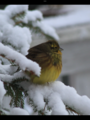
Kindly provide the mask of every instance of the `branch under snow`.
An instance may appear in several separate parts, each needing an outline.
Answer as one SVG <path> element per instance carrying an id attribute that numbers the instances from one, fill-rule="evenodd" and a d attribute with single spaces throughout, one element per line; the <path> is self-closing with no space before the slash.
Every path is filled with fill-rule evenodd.
<path id="1" fill-rule="evenodd" d="M 0 77 L 3 82 L 11 83 L 12 82 L 17 79 L 24 79 L 24 81 L 27 80 L 31 79 L 23 72 L 21 71 L 19 72 L 17 72 L 12 75 L 4 74 L 0 74 Z"/>
<path id="2" fill-rule="evenodd" d="M 27 11 L 27 12 L 23 20 L 23 22 L 28 23 L 30 21 L 31 21 L 43 20 L 43 17 L 41 12 L 37 10 L 32 10 L 34 11 Z"/>
<path id="3" fill-rule="evenodd" d="M 0 40 L 0 41 L 9 45 L 10 43 L 10 47 L 12 47 L 17 50 L 21 53 L 25 55 L 26 55 L 29 48 L 30 48 L 31 40 L 32 42 L 31 36 L 31 32 L 27 27 L 23 27 L 23 28 L 19 26 L 13 26 L 10 24 L 5 24 L 3 27 L 2 32 L 2 36 Z"/>
<path id="4" fill-rule="evenodd" d="M 4 46 L 1 42 L 0 45 L 0 54 L 5 56 L 7 58 L 12 60 L 16 60 L 15 61 L 19 66 L 21 69 L 21 70 L 25 70 L 32 71 L 37 75 L 39 76 L 40 74 L 41 69 L 38 64 L 39 63 L 33 62 L 33 61 L 28 59 L 20 53 L 19 53 L 12 49 L 7 46 Z"/>
<path id="5" fill-rule="evenodd" d="M 35 84 L 30 85 L 29 90 L 28 92 L 30 97 L 33 101 L 35 105 L 36 105 L 38 110 L 43 109 L 44 109 L 45 105 L 44 98 L 48 100 L 48 105 L 52 110 L 52 115 L 67 115 L 68 113 L 65 107 L 66 106 L 67 106 L 72 109 L 78 113 L 82 115 L 90 115 L 90 100 L 87 96 L 83 95 L 85 96 L 80 96 L 74 88 L 69 86 L 64 85 L 63 83 L 59 81 L 54 81 L 56 82 L 51 83 L 48 85 L 33 85 Z"/>
<path id="6" fill-rule="evenodd" d="M 28 9 L 28 5 L 8 5 L 5 9 L 5 11 L 8 11 L 8 15 L 11 17 L 13 17 L 15 15 L 20 13 L 21 12 L 26 12 Z"/>

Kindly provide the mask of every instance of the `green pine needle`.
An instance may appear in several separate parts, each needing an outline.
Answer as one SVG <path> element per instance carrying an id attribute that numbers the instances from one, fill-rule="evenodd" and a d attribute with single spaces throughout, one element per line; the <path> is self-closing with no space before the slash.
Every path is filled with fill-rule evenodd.
<path id="1" fill-rule="evenodd" d="M 11 96 L 10 106 L 18 107 L 23 108 L 24 106 L 24 99 L 27 95 L 27 91 L 25 91 L 25 89 L 19 85 L 15 83 L 11 82 L 13 83 L 4 83 L 4 86 L 6 90 L 7 91 L 5 95 Z"/>

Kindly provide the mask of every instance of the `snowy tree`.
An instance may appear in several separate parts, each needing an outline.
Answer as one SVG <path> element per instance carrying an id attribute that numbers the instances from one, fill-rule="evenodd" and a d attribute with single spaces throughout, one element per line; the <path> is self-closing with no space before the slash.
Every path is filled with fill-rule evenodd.
<path id="1" fill-rule="evenodd" d="M 32 32 L 39 33 L 46 37 L 47 40 L 51 38 L 56 39 L 54 40 L 59 40 L 59 38 L 54 29 L 43 22 L 43 17 L 41 12 L 37 10 L 32 11 L 28 10 L 28 5 L 8 5 L 4 10 L 0 10 L 0 115 L 65 115 L 74 114 L 89 115 L 90 113 L 90 99 L 86 96 L 80 96 L 74 88 L 69 86 L 64 85 L 62 82 L 58 81 L 53 82 L 49 84 L 41 85 L 30 83 L 30 78 L 24 73 L 25 69 L 33 72 L 38 76 L 40 76 L 41 67 L 37 63 L 30 60 L 25 57 L 28 53 L 28 49 L 30 49 L 32 40 Z"/>

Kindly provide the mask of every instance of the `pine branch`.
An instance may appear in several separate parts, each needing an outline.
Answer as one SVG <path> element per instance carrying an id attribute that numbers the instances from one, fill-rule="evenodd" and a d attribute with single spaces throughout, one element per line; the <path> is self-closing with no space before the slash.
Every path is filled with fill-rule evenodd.
<path id="1" fill-rule="evenodd" d="M 0 115 L 8 115 L 8 114 L 10 111 L 6 108 L 1 107 L 0 110 Z"/>
<path id="2" fill-rule="evenodd" d="M 10 110 L 6 108 L 3 108 L 3 106 L 0 110 L 0 115 L 9 115 Z"/>
<path id="3" fill-rule="evenodd" d="M 26 27 L 30 28 L 30 31 L 31 29 L 33 33 L 39 33 L 40 35 L 40 32 L 42 36 L 46 37 L 46 39 L 51 40 L 49 39 L 53 39 L 53 37 L 49 35 L 44 33 L 39 27 L 35 27 L 32 25 L 32 21 L 29 21 L 27 24 L 20 20 L 20 21 L 15 22 L 15 25 L 18 25 L 22 27 Z M 54 39 L 55 39 L 55 38 L 54 37 Z"/>
<path id="4" fill-rule="evenodd" d="M 12 60 L 6 57 L 5 55 L 1 54 L 0 53 L 0 57 L 1 55 L 2 57 L 7 59 L 8 60 L 13 63 L 16 61 L 14 60 Z"/>
<path id="5" fill-rule="evenodd" d="M 0 111 L 0 115 L 5 115 L 5 114 L 1 109 Z"/>
<path id="6" fill-rule="evenodd" d="M 66 108 L 69 114 L 70 114 L 71 111 L 72 115 L 74 113 L 78 115 L 79 115 L 81 114 L 71 108 L 67 106 L 66 107 Z"/>
<path id="7" fill-rule="evenodd" d="M 4 86 L 7 92 L 6 91 L 6 95 L 11 96 L 10 106 L 19 107 L 23 108 L 24 106 L 24 99 L 27 95 L 27 91 L 22 87 L 14 82 L 10 83 L 4 82 Z M 20 82 L 20 81 L 19 80 L 19 82 Z"/>
<path id="8" fill-rule="evenodd" d="M 34 112 L 37 112 L 36 106 L 34 104 L 32 99 L 30 97 L 29 99 L 29 103 L 33 108 Z"/>
<path id="9" fill-rule="evenodd" d="M 12 15 L 11 19 L 14 20 L 15 24 L 19 22 L 20 21 L 25 17 L 26 13 L 27 12 L 23 11 L 14 15 Z"/>
<path id="10" fill-rule="evenodd" d="M 46 115 L 47 111 L 45 111 L 46 106 L 49 111 L 51 110 L 51 108 L 47 106 L 48 102 L 46 99 L 44 99 L 45 105 L 43 109 L 39 110 L 37 108 L 37 106 L 36 106 L 31 98 L 29 98 L 29 104 L 33 107 L 33 111 L 36 112 L 38 112 L 38 115 Z"/>
<path id="11" fill-rule="evenodd" d="M 11 83 L 15 84 L 16 82 L 16 84 L 21 82 L 26 81 L 28 82 L 29 80 L 25 77 L 21 77 L 23 78 L 17 78 L 12 80 L 13 82 Z"/>
<path id="12" fill-rule="evenodd" d="M 17 51 L 17 47 L 10 43 L 10 42 L 3 39 L 1 43 L 2 43 L 7 46 L 9 46 L 13 49 Z"/>
<path id="13" fill-rule="evenodd" d="M 29 98 L 29 104 L 33 107 L 33 111 L 36 112 L 38 112 L 39 116 L 41 113 L 41 115 L 45 115 L 44 114 L 42 110 L 38 111 L 37 108 L 37 106 L 36 106 L 31 98 Z"/>

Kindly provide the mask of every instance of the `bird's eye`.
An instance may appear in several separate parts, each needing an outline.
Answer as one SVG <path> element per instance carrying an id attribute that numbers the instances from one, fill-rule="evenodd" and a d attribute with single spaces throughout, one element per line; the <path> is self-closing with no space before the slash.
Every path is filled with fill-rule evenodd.
<path id="1" fill-rule="evenodd" d="M 57 49 L 57 46 L 54 46 L 52 43 L 51 48 L 52 49 Z"/>
<path id="2" fill-rule="evenodd" d="M 51 49 L 54 49 L 54 47 L 52 43 L 51 45 Z"/>

